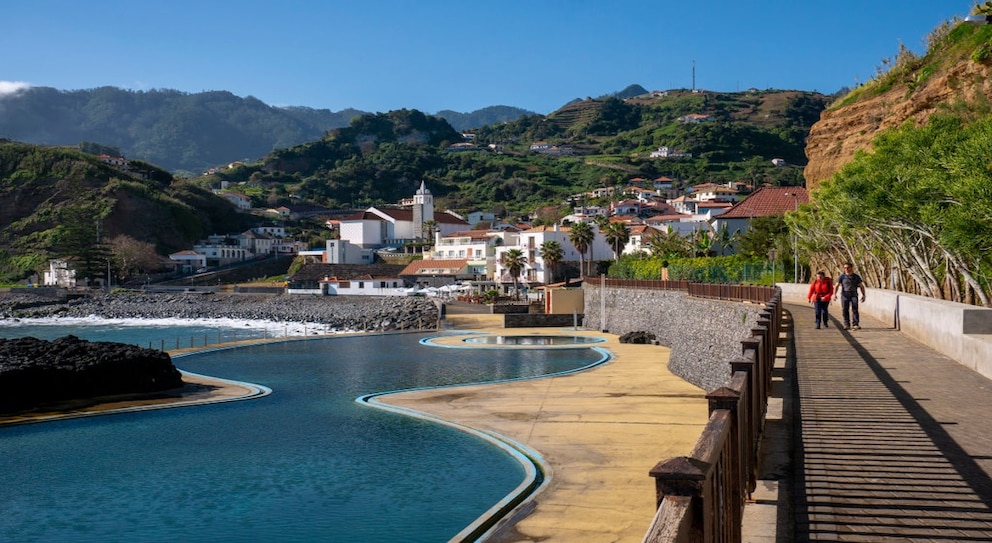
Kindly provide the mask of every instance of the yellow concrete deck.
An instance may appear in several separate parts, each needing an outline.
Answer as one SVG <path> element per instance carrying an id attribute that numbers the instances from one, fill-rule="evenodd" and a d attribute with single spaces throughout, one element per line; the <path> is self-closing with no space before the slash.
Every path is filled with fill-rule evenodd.
<path id="1" fill-rule="evenodd" d="M 690 453 L 707 420 L 708 410 L 704 391 L 667 371 L 669 349 L 660 346 L 620 344 L 616 335 L 566 328 L 501 329 L 501 319 L 486 315 L 462 315 L 449 317 L 448 329 L 470 329 L 483 322 L 489 326 L 473 331 L 499 334 L 590 335 L 607 338 L 605 343 L 597 343 L 614 354 L 612 361 L 587 371 L 573 374 L 503 383 L 397 393 L 377 398 L 380 402 L 422 412 L 485 432 L 495 432 L 539 452 L 551 467 L 551 479 L 546 488 L 521 508 L 528 514 L 514 516 L 507 526 L 501 527 L 489 541 L 641 542 L 655 512 L 654 481 L 647 473 L 659 460 Z"/>

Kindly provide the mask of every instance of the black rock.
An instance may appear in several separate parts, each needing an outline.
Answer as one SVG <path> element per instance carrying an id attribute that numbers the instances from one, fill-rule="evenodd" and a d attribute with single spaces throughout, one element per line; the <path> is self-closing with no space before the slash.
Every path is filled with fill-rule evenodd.
<path id="1" fill-rule="evenodd" d="M 642 344 L 653 344 L 657 338 L 654 334 L 644 331 L 633 331 L 622 335 L 619 339 L 619 343 Z"/>
<path id="2" fill-rule="evenodd" d="M 30 337 L 13 339 L 0 339 L 0 412 L 9 412 L 31 408 L 51 402 L 120 394 L 158 392 L 183 386 L 180 372 L 176 369 L 167 353 L 127 344 L 107 342 L 90 342 L 71 335 L 50 342 Z"/>

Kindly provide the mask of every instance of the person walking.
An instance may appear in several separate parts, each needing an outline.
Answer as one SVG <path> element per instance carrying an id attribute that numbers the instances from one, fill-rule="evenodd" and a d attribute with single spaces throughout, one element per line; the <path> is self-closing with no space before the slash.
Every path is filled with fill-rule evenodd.
<path id="1" fill-rule="evenodd" d="M 860 324 L 858 290 L 861 292 L 860 302 L 865 302 L 865 290 L 864 283 L 861 277 L 853 271 L 853 264 L 849 262 L 843 265 L 844 270 L 837 280 L 835 295 L 838 291 L 841 296 L 842 314 L 845 330 L 849 329 L 860 330 Z"/>
<path id="2" fill-rule="evenodd" d="M 832 279 L 826 276 L 823 271 L 818 271 L 814 280 L 810 286 L 808 294 L 808 301 L 812 303 L 814 308 L 816 329 L 820 329 L 821 325 L 821 321 L 824 328 L 829 327 L 829 320 L 828 307 L 834 291 Z"/>

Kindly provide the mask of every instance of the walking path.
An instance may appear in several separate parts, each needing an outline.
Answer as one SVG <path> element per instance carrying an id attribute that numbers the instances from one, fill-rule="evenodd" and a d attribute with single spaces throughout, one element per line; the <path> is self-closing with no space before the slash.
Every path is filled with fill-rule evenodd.
<path id="1" fill-rule="evenodd" d="M 799 411 L 794 445 L 795 541 L 992 541 L 992 381 L 903 335 L 888 324 L 862 316 L 861 331 L 838 330 L 838 315 L 834 315 L 829 329 L 815 329 L 813 311 L 809 306 L 785 305 L 793 317 L 796 372 L 795 402 Z"/>

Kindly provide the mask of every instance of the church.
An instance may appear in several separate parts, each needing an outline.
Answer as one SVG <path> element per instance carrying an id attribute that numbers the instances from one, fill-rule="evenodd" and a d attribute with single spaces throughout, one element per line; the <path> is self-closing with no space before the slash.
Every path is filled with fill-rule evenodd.
<path id="1" fill-rule="evenodd" d="M 405 200 L 403 205 L 395 207 L 372 207 L 340 220 L 340 240 L 327 240 L 327 246 L 322 256 L 323 263 L 355 264 L 370 263 L 374 262 L 374 250 L 386 248 L 400 248 L 409 243 L 421 242 L 434 239 L 435 234 L 445 235 L 467 229 L 468 223 L 460 217 L 448 211 L 435 212 L 433 196 L 423 181 L 411 200 Z"/>

